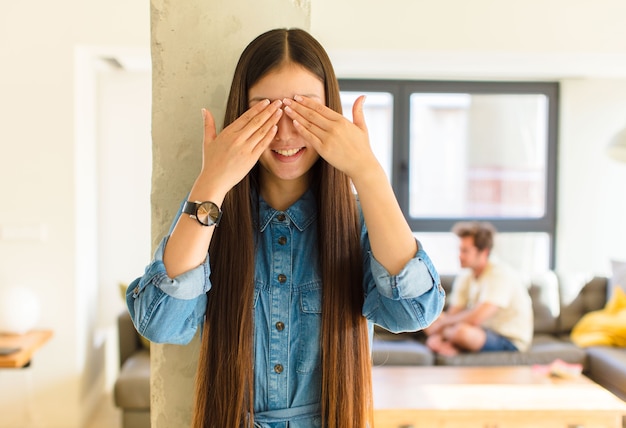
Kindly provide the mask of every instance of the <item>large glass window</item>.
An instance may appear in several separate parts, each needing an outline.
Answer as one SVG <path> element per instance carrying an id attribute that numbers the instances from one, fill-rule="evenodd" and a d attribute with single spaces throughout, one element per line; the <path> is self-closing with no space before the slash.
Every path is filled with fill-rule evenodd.
<path id="1" fill-rule="evenodd" d="M 541 218 L 545 213 L 546 168 L 547 160 L 547 97 L 542 94 L 517 95 L 503 94 L 427 94 L 415 93 L 410 96 L 409 182 L 409 212 L 412 217 L 496 217 Z M 436 182 L 428 179 L 439 174 L 443 167 L 446 171 Z"/>
<path id="2" fill-rule="evenodd" d="M 342 108 L 345 116 L 352 119 L 352 107 L 357 98 L 362 95 L 366 95 L 366 103 L 364 106 L 364 114 L 366 118 L 368 129 L 373 150 L 383 168 L 391 181 L 392 173 L 393 135 L 393 95 L 386 92 L 354 92 L 346 91 L 341 93 Z"/>
<path id="3" fill-rule="evenodd" d="M 340 80 L 344 115 L 351 118 L 351 106 L 358 95 L 366 94 L 365 113 L 373 149 L 388 174 L 407 220 L 414 231 L 437 261 L 440 272 L 453 271 L 458 268 L 456 238 L 449 232 L 456 221 L 473 219 L 491 221 L 499 231 L 494 254 L 526 272 L 536 272 L 553 267 L 556 215 L 556 140 L 558 97 L 558 84 L 541 82 L 480 82 Z"/>

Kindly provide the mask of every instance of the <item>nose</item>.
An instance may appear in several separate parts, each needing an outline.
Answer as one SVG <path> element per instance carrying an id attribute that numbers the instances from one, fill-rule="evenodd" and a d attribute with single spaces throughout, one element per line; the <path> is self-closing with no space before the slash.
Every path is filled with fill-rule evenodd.
<path id="1" fill-rule="evenodd" d="M 287 141 L 292 138 L 297 132 L 294 127 L 293 122 L 284 112 L 282 116 L 279 120 L 278 125 L 277 123 L 278 128 L 275 139 L 279 141 Z"/>

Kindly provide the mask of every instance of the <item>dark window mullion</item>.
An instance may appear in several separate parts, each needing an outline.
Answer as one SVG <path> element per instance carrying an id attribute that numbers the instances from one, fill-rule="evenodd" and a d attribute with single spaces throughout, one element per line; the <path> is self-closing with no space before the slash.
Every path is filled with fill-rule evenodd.
<path id="1" fill-rule="evenodd" d="M 543 232 L 548 234 L 552 234 L 552 224 L 545 219 L 513 219 L 491 218 L 479 218 L 478 221 L 487 221 L 491 223 L 501 232 Z M 448 218 L 410 218 L 408 221 L 413 230 L 433 232 L 449 232 L 456 222 L 468 220 L 468 218 L 462 217 L 452 217 Z"/>
<path id="2" fill-rule="evenodd" d="M 548 234 L 550 243 L 549 266 L 553 269 L 555 258 L 555 241 L 557 214 L 556 200 L 557 194 L 557 146 L 559 89 L 558 84 L 542 82 L 484 82 L 438 81 L 382 80 L 350 80 L 340 79 L 341 91 L 386 92 L 393 94 L 392 168 L 391 181 L 399 203 L 412 229 L 423 232 L 449 232 L 455 222 L 469 218 L 411 218 L 409 214 L 410 134 L 410 98 L 412 93 L 459 93 L 482 94 L 545 94 L 548 98 L 548 128 L 545 201 L 545 215 L 541 218 L 475 218 L 492 222 L 500 232 L 542 232 Z"/>
<path id="3" fill-rule="evenodd" d="M 409 175 L 410 167 L 409 163 L 410 139 L 410 96 L 406 89 L 399 87 L 395 90 L 394 99 L 394 138 L 393 147 L 394 169 L 393 175 L 394 179 L 393 186 L 401 208 L 406 218 L 410 218 L 409 213 Z"/>

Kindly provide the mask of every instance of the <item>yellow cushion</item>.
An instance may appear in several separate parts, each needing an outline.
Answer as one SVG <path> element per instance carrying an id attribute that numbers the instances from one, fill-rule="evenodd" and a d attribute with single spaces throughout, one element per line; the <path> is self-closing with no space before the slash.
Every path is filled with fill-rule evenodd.
<path id="1" fill-rule="evenodd" d="M 603 309 L 585 314 L 577 323 L 572 330 L 571 335 L 572 341 L 577 345 L 582 347 L 595 346 L 607 346 L 626 347 L 626 294 L 621 287 L 616 286 L 612 296 Z"/>

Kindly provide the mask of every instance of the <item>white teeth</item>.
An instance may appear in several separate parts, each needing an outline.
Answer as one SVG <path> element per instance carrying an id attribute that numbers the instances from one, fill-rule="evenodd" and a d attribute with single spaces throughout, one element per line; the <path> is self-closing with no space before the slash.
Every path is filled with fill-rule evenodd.
<path id="1" fill-rule="evenodd" d="M 289 157 L 294 155 L 297 153 L 302 149 L 300 148 L 296 149 L 282 150 L 273 150 L 277 153 L 283 156 Z"/>

